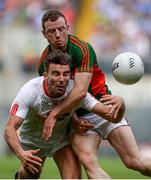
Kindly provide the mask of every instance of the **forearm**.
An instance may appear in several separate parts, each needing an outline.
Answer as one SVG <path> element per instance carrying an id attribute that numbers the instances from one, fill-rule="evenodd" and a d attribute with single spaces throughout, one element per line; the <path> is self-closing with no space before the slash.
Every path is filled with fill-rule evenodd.
<path id="1" fill-rule="evenodd" d="M 125 108 L 119 112 L 118 113 L 117 117 L 115 119 L 114 114 L 114 112 L 112 112 L 111 113 L 110 108 L 105 107 L 103 104 L 103 103 L 98 102 L 94 107 L 92 110 L 92 112 L 111 122 L 114 123 L 118 123 L 122 118 L 125 111 Z"/>
<path id="2" fill-rule="evenodd" d="M 86 96 L 87 90 L 85 90 L 79 87 L 80 88 L 76 87 L 68 94 L 68 96 L 52 110 L 51 115 L 57 118 L 58 117 L 62 114 L 67 113 L 65 112 L 70 112 L 78 106 L 83 98 Z"/>
<path id="3" fill-rule="evenodd" d="M 4 137 L 7 143 L 12 150 L 16 156 L 20 158 L 21 154 L 23 150 L 23 148 L 21 147 L 17 133 L 15 129 L 10 127 L 6 127 L 4 134 Z"/>
<path id="4" fill-rule="evenodd" d="M 81 73 L 76 73 L 74 77 L 74 88 L 72 90 L 64 100 L 58 105 L 54 109 L 51 113 L 55 118 L 59 117 L 60 115 L 64 113 L 69 112 L 79 105 L 80 101 L 87 95 L 88 87 L 91 80 L 92 74 L 88 72 L 79 72 Z"/>

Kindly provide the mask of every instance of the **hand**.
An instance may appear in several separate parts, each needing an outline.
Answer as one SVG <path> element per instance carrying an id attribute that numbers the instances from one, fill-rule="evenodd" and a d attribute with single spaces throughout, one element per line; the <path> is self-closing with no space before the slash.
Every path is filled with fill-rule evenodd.
<path id="1" fill-rule="evenodd" d="M 38 173 L 40 168 L 42 165 L 42 159 L 35 155 L 36 154 L 40 151 L 38 148 L 37 150 L 33 150 L 23 151 L 19 157 L 22 163 L 23 167 L 29 171 L 33 174 Z"/>
<path id="2" fill-rule="evenodd" d="M 123 115 L 125 111 L 125 106 L 123 98 L 118 96 L 110 95 L 105 95 L 99 100 L 106 106 L 112 105 L 113 106 L 109 108 L 112 108 L 110 109 L 110 113 L 113 113 L 113 117 L 116 119 L 117 118 L 119 113 L 121 113 Z"/>
<path id="3" fill-rule="evenodd" d="M 56 123 L 56 118 L 55 117 L 51 115 L 51 112 L 49 115 L 45 120 L 43 130 L 43 137 L 46 141 L 47 140 L 51 137 L 53 130 L 54 127 Z"/>
<path id="4" fill-rule="evenodd" d="M 95 126 L 93 124 L 88 121 L 88 120 L 83 118 L 79 118 L 78 121 L 77 119 L 75 124 L 74 122 L 74 126 L 77 132 L 80 133 L 84 133 L 88 131 L 88 130 L 93 128 Z"/>

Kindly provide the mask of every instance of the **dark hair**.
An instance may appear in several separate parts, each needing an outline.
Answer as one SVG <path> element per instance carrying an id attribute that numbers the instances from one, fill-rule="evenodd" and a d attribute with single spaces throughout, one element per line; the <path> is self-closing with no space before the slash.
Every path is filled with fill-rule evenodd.
<path id="1" fill-rule="evenodd" d="M 43 14 L 42 19 L 42 26 L 43 30 L 45 30 L 44 23 L 49 20 L 53 22 L 54 21 L 56 21 L 59 17 L 63 17 L 65 21 L 65 22 L 67 26 L 67 20 L 63 13 L 58 10 L 54 9 L 52 9 L 47 11 Z"/>
<path id="2" fill-rule="evenodd" d="M 71 63 L 71 57 L 68 53 L 64 53 L 60 50 L 59 49 L 51 48 L 51 50 L 49 50 L 45 58 L 44 59 L 44 66 L 45 72 L 48 72 L 49 68 L 49 66 L 52 62 L 52 64 L 69 65 L 70 67 Z"/>

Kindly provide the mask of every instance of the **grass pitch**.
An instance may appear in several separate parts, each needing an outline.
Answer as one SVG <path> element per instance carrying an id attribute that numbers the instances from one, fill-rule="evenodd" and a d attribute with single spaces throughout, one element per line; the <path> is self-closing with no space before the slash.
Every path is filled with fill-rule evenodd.
<path id="1" fill-rule="evenodd" d="M 115 158 L 104 158 L 100 160 L 100 164 L 107 173 L 114 179 L 150 179 L 147 177 L 142 175 L 138 172 L 131 170 L 127 169 L 119 159 Z M 18 170 L 21 164 L 19 160 L 16 157 L 12 156 L 6 156 L 4 157 L 0 157 L 0 179 L 13 179 L 14 177 L 15 172 Z M 44 166 L 43 171 L 41 175 L 41 179 L 61 179 L 59 173 L 55 164 L 52 158 L 51 159 L 47 159 Z M 83 178 L 87 178 L 84 172 L 83 173 Z"/>

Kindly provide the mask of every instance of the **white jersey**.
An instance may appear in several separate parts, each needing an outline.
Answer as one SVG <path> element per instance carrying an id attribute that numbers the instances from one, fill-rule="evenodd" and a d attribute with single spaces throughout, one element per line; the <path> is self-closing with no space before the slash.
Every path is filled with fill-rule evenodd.
<path id="1" fill-rule="evenodd" d="M 42 134 L 43 127 L 45 118 L 46 118 L 51 110 L 56 106 L 58 102 L 62 101 L 69 93 L 72 89 L 74 85 L 74 81 L 70 80 L 65 93 L 64 95 L 58 98 L 52 98 L 48 97 L 46 91 L 45 86 L 45 82 L 44 77 L 38 77 L 31 80 L 22 87 L 22 88 L 16 97 L 11 107 L 10 114 L 13 115 L 23 118 L 24 120 L 21 126 L 20 133 L 20 139 L 22 144 L 31 146 L 31 147 L 35 146 L 41 149 L 51 148 L 59 139 L 62 136 L 68 133 L 68 128 L 67 128 L 71 114 L 72 113 L 67 113 L 63 115 L 58 119 L 53 131 L 52 137 L 47 141 L 44 141 Z M 80 107 L 82 107 L 90 111 L 94 107 L 97 102 L 97 100 L 88 93 L 87 92 L 87 96 L 81 101 Z"/>

